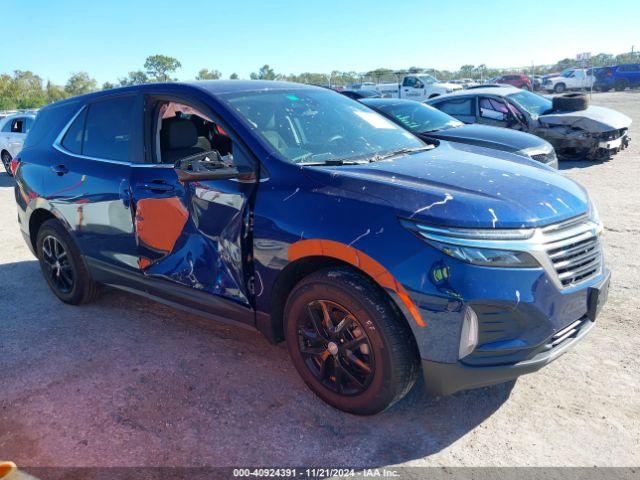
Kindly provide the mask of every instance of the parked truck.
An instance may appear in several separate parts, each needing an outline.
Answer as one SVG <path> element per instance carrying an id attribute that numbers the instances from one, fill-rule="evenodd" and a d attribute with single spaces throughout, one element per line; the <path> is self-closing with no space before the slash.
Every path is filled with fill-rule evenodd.
<path id="1" fill-rule="evenodd" d="M 454 91 L 463 89 L 462 85 L 451 83 L 444 83 L 440 82 L 433 76 L 426 74 L 411 74 L 403 77 L 400 83 L 383 83 L 376 86 L 382 97 L 389 98 L 403 98 L 421 101 L 436 97 L 443 94 L 451 93 Z"/>
<path id="2" fill-rule="evenodd" d="M 545 78 L 542 84 L 542 88 L 548 92 L 562 93 L 568 90 L 585 89 L 589 89 L 593 86 L 595 79 L 591 69 L 565 69 L 561 74 Z"/>

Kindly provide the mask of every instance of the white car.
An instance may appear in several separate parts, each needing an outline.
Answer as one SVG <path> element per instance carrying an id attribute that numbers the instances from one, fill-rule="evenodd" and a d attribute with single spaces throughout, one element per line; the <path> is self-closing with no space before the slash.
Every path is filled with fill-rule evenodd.
<path id="1" fill-rule="evenodd" d="M 593 85 L 595 81 L 595 77 L 591 73 L 592 69 L 589 69 L 589 73 L 586 69 L 572 69 L 565 69 L 560 75 L 546 78 L 542 84 L 542 89 L 548 92 L 562 93 L 567 90 L 582 89 L 590 89 Z"/>
<path id="2" fill-rule="evenodd" d="M 3 165 L 8 175 L 12 175 L 10 167 L 11 160 L 22 150 L 24 142 L 28 132 L 32 125 L 35 118 L 33 114 L 18 113 L 6 117 L 0 120 L 0 156 Z"/>
<path id="3" fill-rule="evenodd" d="M 459 90 L 462 90 L 462 86 L 452 83 L 444 83 L 440 82 L 433 76 L 426 74 L 417 74 L 413 75 L 405 75 L 400 84 L 394 83 L 378 84 L 376 88 L 384 98 L 401 98 L 422 101 Z"/>

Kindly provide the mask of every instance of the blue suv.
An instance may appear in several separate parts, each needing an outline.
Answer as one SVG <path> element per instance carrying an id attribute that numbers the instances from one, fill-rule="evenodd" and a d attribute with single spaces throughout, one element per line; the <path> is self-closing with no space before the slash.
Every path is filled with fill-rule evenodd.
<path id="1" fill-rule="evenodd" d="M 506 381 L 541 368 L 575 344 L 590 330 L 607 295 L 609 276 L 598 240 L 602 225 L 584 189 L 547 166 L 515 154 L 457 143 L 427 144 L 364 105 L 326 89 L 287 83 L 252 81 L 215 81 L 145 85 L 89 94 L 49 105 L 40 111 L 16 163 L 16 196 L 21 230 L 55 296 L 69 305 L 93 300 L 104 285 L 118 288 L 219 320 L 256 328 L 272 342 L 285 341 L 296 369 L 313 392 L 336 408 L 363 415 L 379 412 L 406 395 L 422 370 L 429 391 L 440 394 Z"/>
<path id="2" fill-rule="evenodd" d="M 596 81 L 594 87 L 602 91 L 608 91 L 613 88 L 617 91 L 622 91 L 628 88 L 636 88 L 640 86 L 640 64 L 625 64 L 616 66 L 597 69 L 596 74 Z"/>

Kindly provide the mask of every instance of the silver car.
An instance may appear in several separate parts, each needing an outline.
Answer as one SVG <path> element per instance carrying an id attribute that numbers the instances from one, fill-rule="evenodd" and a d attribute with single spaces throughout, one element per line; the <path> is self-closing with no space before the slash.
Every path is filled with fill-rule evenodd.
<path id="1" fill-rule="evenodd" d="M 0 119 L 0 156 L 4 167 L 8 175 L 13 176 L 10 168 L 11 160 L 21 151 L 28 132 L 35 118 L 35 114 L 17 113 L 8 116 L 4 118 Z"/>

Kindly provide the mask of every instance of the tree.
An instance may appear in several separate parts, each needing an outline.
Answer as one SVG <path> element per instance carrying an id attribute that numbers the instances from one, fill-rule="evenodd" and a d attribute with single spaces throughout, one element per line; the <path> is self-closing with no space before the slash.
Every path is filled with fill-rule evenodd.
<path id="1" fill-rule="evenodd" d="M 229 78 L 229 79 L 233 80 L 237 80 L 239 78 L 237 73 L 232 73 Z"/>
<path id="2" fill-rule="evenodd" d="M 220 79 L 222 75 L 220 71 L 214 69 L 212 70 L 205 69 L 201 69 L 196 77 L 196 80 L 213 80 Z"/>
<path id="3" fill-rule="evenodd" d="M 57 101 L 67 98 L 69 95 L 64 88 L 58 85 L 53 84 L 51 81 L 47 81 L 46 88 L 46 95 L 47 103 L 51 103 Z"/>
<path id="4" fill-rule="evenodd" d="M 150 80 L 144 71 L 139 70 L 135 71 L 129 72 L 127 77 L 121 78 L 120 77 L 119 82 L 120 86 L 128 86 L 144 84 L 149 82 Z"/>
<path id="5" fill-rule="evenodd" d="M 164 82 L 174 81 L 175 79 L 169 75 L 181 67 L 181 63 L 175 58 L 163 55 L 155 55 L 147 57 L 144 66 L 147 75 L 155 81 Z"/>
<path id="6" fill-rule="evenodd" d="M 387 80 L 391 80 L 395 81 L 394 71 L 386 68 L 379 68 L 374 70 L 367 73 L 367 76 L 371 77 L 375 83 L 380 83 L 382 78 L 387 77 Z"/>
<path id="7" fill-rule="evenodd" d="M 67 93 L 71 96 L 80 95 L 96 90 L 97 86 L 96 80 L 92 78 L 85 72 L 78 72 L 73 74 L 68 80 L 64 88 L 66 93 Z"/>
<path id="8" fill-rule="evenodd" d="M 277 75 L 271 67 L 267 63 L 260 68 L 258 72 L 254 72 L 249 75 L 252 80 L 275 80 L 281 77 Z"/>
<path id="9" fill-rule="evenodd" d="M 107 81 L 108 82 L 103 83 L 102 88 L 102 90 L 106 90 L 115 88 L 116 86 L 116 85 L 112 83 Z"/>

